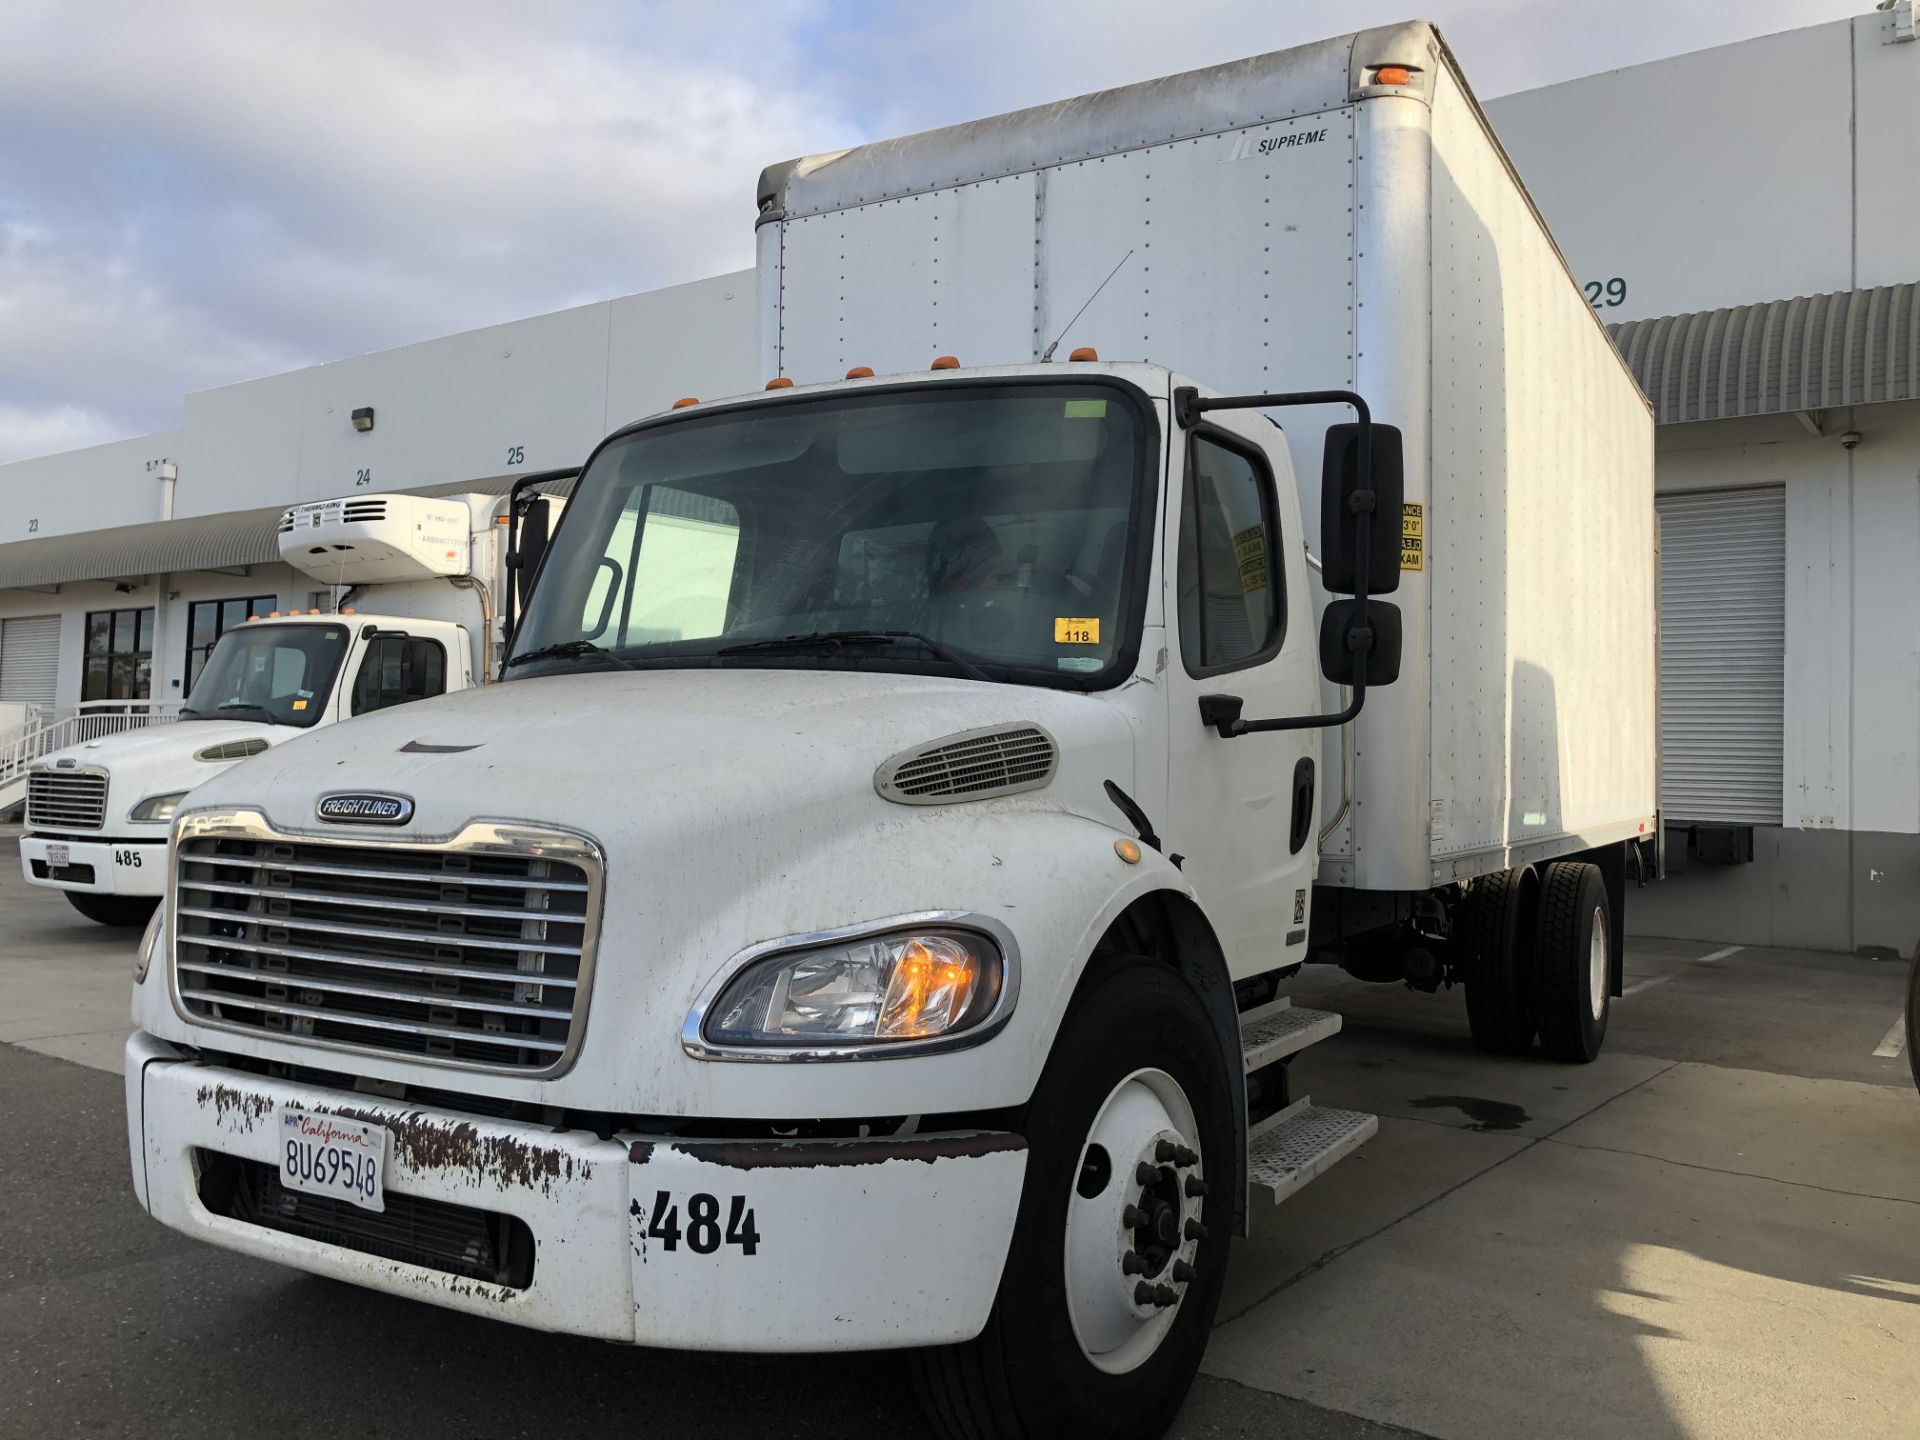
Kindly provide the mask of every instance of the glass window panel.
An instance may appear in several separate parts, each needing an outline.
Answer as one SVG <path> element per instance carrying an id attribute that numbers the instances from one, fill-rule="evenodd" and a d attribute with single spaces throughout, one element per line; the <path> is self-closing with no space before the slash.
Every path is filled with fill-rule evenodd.
<path id="1" fill-rule="evenodd" d="M 1246 455 L 1200 436 L 1194 442 L 1183 502 L 1179 555 L 1179 614 L 1183 653 L 1195 668 L 1213 668 L 1246 662 L 1264 652 L 1278 635 L 1281 619 L 1279 587 L 1273 568 L 1274 545 L 1266 516 L 1264 472 Z"/>

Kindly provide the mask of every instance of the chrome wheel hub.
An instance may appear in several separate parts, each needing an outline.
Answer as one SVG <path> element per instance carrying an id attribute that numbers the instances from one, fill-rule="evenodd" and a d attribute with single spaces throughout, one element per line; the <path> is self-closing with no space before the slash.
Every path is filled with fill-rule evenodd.
<path id="1" fill-rule="evenodd" d="M 1206 1230 L 1201 1220 L 1207 1185 L 1194 1112 L 1178 1082 L 1161 1070 L 1143 1069 L 1124 1078 L 1109 1095 L 1093 1121 L 1068 1205 L 1065 1239 L 1065 1277 L 1069 1315 L 1082 1351 L 1097 1368 L 1115 1374 L 1131 1371 L 1152 1355 L 1172 1325 L 1195 1274 L 1195 1259 Z"/>
<path id="2" fill-rule="evenodd" d="M 1604 911 L 1596 907 L 1593 914 L 1589 950 L 1590 1013 L 1597 1020 L 1603 1012 L 1607 994 L 1609 973 L 1609 945 Z"/>

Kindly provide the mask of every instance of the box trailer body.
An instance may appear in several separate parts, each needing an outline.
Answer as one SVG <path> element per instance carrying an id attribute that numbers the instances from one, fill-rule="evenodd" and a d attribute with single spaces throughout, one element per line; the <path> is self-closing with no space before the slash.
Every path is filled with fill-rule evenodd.
<path id="1" fill-rule="evenodd" d="M 1365 1141 L 1378 1122 L 1295 1094 L 1289 1065 L 1341 1019 L 1290 1004 L 1284 984 L 1311 957 L 1380 979 L 1463 980 L 1477 1043 L 1590 1061 L 1604 1037 L 1629 849 L 1654 828 L 1651 423 L 1430 26 L 1388 29 L 768 171 L 757 194 L 765 393 L 684 401 L 610 435 L 587 460 L 494 686 L 373 717 L 254 759 L 191 794 L 173 823 L 165 904 L 140 947 L 126 1075 L 133 1184 L 156 1219 L 216 1244 L 467 1312 L 625 1342 L 736 1350 L 913 1349 L 934 1423 L 953 1436 L 1156 1436 L 1171 1422 L 1205 1349 L 1236 1232 Z"/>
<path id="2" fill-rule="evenodd" d="M 1149 359 L 1230 393 L 1354 389 L 1403 434 L 1407 541 L 1397 593 L 1405 638 L 1399 683 L 1370 702 L 1348 736 L 1328 735 L 1321 773 L 1343 781 L 1321 849 L 1321 884 L 1405 893 L 1654 833 L 1656 763 L 1652 416 L 1432 28 L 1412 24 L 771 168 L 761 181 L 758 252 L 763 369 L 804 383 L 837 378 L 857 364 L 885 373 L 922 368 L 939 353 L 973 364 L 1018 364 L 1092 345 L 1104 359 Z M 1319 515 L 1322 436 L 1347 410 L 1271 411 L 1289 439 L 1304 515 Z M 1376 84 L 1378 65 L 1416 55 L 1408 84 Z"/>

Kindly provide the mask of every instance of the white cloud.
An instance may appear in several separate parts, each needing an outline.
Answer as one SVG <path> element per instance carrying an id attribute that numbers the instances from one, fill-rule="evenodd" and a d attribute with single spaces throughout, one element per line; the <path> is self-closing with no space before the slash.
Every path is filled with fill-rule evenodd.
<path id="1" fill-rule="evenodd" d="M 431 1 L 283 6 L 129 1 L 73 6 L 12 0 L 0 26 L 0 415 L 79 416 L 121 434 L 175 424 L 184 392 L 750 264 L 753 178 L 766 163 L 1268 50 L 1402 17 L 1403 0 L 1191 0 L 1170 10 L 1161 0 L 997 0 L 906 6 L 850 0 L 724 5 L 696 0 L 551 0 L 539 8 Z M 1431 0 L 1434 12 L 1485 94 L 1847 14 L 1863 0 L 1613 0 L 1603 7 L 1516 0 Z"/>

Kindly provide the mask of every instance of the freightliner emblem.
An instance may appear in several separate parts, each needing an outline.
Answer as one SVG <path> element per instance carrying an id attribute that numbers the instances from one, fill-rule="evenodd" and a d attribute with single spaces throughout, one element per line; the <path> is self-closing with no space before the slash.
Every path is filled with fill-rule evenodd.
<path id="1" fill-rule="evenodd" d="M 403 825 L 413 817 L 415 803 L 408 797 L 387 794 L 360 792 L 342 792 L 323 796 L 318 803 L 316 813 L 319 820 L 337 823 L 352 823 L 386 825 Z"/>

